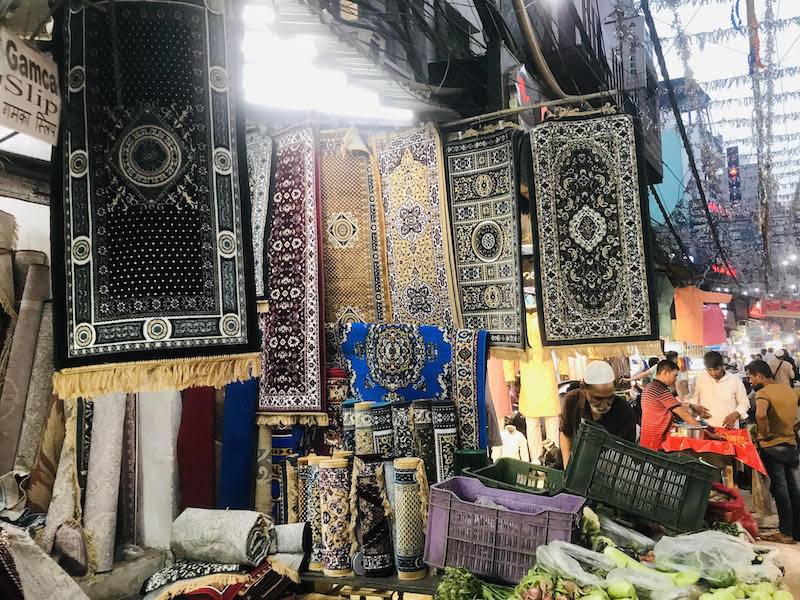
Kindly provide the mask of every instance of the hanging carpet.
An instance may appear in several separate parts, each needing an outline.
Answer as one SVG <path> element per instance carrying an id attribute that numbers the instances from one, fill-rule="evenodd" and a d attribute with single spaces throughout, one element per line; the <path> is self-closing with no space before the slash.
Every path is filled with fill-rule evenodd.
<path id="1" fill-rule="evenodd" d="M 377 455 L 367 456 L 355 457 L 353 465 L 351 501 L 355 499 L 353 507 L 358 524 L 358 538 L 361 549 L 364 572 L 365 576 L 385 577 L 394 573 L 394 555 L 392 545 L 390 517 L 392 511 L 386 493 L 383 459 Z"/>
<path id="2" fill-rule="evenodd" d="M 443 160 L 439 135 L 433 125 L 422 128 L 411 129 L 373 141 L 373 154 L 379 176 L 382 207 L 384 217 L 389 296 L 394 320 L 402 323 L 439 325 L 451 327 L 460 325 L 460 320 L 453 273 L 452 248 L 443 172 Z"/>
<path id="3" fill-rule="evenodd" d="M 533 184 L 537 304 L 541 313 L 540 322 L 543 346 L 658 339 L 658 330 L 655 300 L 648 246 L 645 237 L 648 219 L 646 196 L 639 188 L 644 176 L 640 172 L 633 122 L 626 114 L 588 118 L 582 117 L 548 121 L 534 128 L 530 135 L 533 155 Z"/>
<path id="4" fill-rule="evenodd" d="M 180 502 L 181 510 L 188 507 L 199 508 L 214 508 L 214 444 L 215 389 L 210 387 L 193 387 L 182 391 L 182 415 L 177 441 L 177 454 L 180 489 Z"/>
<path id="5" fill-rule="evenodd" d="M 382 212 L 371 166 L 370 156 L 355 130 L 322 133 L 319 142 L 321 219 L 322 223 L 322 246 L 324 270 L 324 313 L 326 333 L 326 360 L 329 367 L 346 368 L 340 350 L 342 325 L 351 322 L 379 322 L 389 320 L 390 314 L 387 295 L 381 218 Z"/>
<path id="6" fill-rule="evenodd" d="M 255 414 L 258 382 L 255 378 L 244 382 L 236 382 L 226 386 L 225 395 L 223 431 L 222 462 L 219 481 L 217 507 L 223 509 L 252 509 L 253 474 L 257 437 L 257 428 L 255 424 Z"/>
<path id="7" fill-rule="evenodd" d="M 452 221 L 456 278 L 464 328 L 489 330 L 491 346 L 520 349 L 525 346 L 525 329 L 517 190 L 518 180 L 517 150 L 522 134 L 516 129 L 509 128 L 480 133 L 476 136 L 453 139 L 445 145 L 446 168 L 449 190 L 450 212 Z"/>
<path id="8" fill-rule="evenodd" d="M 317 164 L 317 138 L 315 130 L 309 127 L 297 127 L 277 135 L 273 138 L 275 159 L 272 177 L 272 194 L 268 217 L 265 287 L 268 291 L 269 311 L 260 316 L 263 340 L 259 411 L 264 413 L 258 422 L 273 425 L 284 425 L 294 423 L 327 425 L 324 401 L 324 354 L 320 295 L 322 290 L 320 213 Z"/>
<path id="9" fill-rule="evenodd" d="M 69 92 L 66 96 L 60 143 L 55 152 L 52 192 L 55 347 L 56 369 L 53 388 L 62 397 L 90 396 L 113 391 L 179 390 L 191 386 L 220 386 L 258 371 L 257 350 L 260 342 L 255 317 L 249 196 L 244 151 L 244 115 L 238 100 L 238 48 L 226 49 L 226 40 L 239 39 L 233 27 L 235 5 L 228 0 L 157 0 L 119 5 L 116 11 L 118 42 L 113 53 L 109 12 L 73 4 L 59 12 L 53 34 Z"/>
<path id="10" fill-rule="evenodd" d="M 470 449 L 487 448 L 487 409 L 486 405 L 487 387 L 486 367 L 487 363 L 487 332 L 480 330 L 468 330 L 460 329 L 453 332 L 452 351 L 453 363 L 451 367 L 451 387 L 450 398 L 454 403 L 457 413 L 460 448 Z"/>
<path id="11" fill-rule="evenodd" d="M 431 411 L 435 457 L 436 482 L 441 482 L 455 475 L 455 452 L 458 447 L 457 416 L 455 406 L 450 402 L 436 402 L 431 404 Z"/>
<path id="12" fill-rule="evenodd" d="M 259 130 L 248 132 L 246 139 L 246 145 L 251 205 L 251 213 L 254 271 L 255 279 L 255 293 L 258 300 L 266 297 L 264 281 L 265 242 L 266 241 L 273 146 L 271 136 Z"/>

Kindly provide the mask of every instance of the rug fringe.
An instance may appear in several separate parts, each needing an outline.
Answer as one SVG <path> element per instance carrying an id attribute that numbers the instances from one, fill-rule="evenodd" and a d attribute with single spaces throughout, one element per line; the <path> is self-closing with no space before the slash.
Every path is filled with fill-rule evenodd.
<path id="1" fill-rule="evenodd" d="M 393 516 L 393 510 L 389 501 L 388 496 L 385 477 L 385 462 L 376 470 L 376 482 L 379 488 L 379 492 L 381 496 L 384 512 L 384 516 L 389 517 Z"/>
<path id="2" fill-rule="evenodd" d="M 171 600 L 185 594 L 204 587 L 220 587 L 229 585 L 233 585 L 247 581 L 249 575 L 238 573 L 219 573 L 177 582 L 167 586 L 165 590 L 156 596 L 153 600 Z"/>
<path id="3" fill-rule="evenodd" d="M 268 557 L 268 561 L 273 570 L 279 575 L 290 578 L 295 583 L 300 584 L 300 576 L 298 571 L 271 557 Z"/>
<path id="4" fill-rule="evenodd" d="M 290 427 L 296 424 L 307 426 L 328 426 L 329 420 L 327 413 L 304 413 L 296 414 L 292 413 L 284 414 L 258 414 L 256 417 L 256 425 L 263 426 L 279 427 L 281 428 Z"/>
<path id="5" fill-rule="evenodd" d="M 549 347 L 559 360 L 564 360 L 579 354 L 586 356 L 591 359 L 604 359 L 615 357 L 627 357 L 639 355 L 644 356 L 657 356 L 662 354 L 661 341 L 637 341 L 635 342 L 603 343 Z"/>
<path id="6" fill-rule="evenodd" d="M 246 354 L 106 364 L 63 369 L 53 374 L 53 393 L 62 399 L 89 398 L 110 393 L 171 390 L 180 391 L 190 387 L 206 386 L 219 388 L 234 381 L 243 381 L 259 375 L 261 368 L 259 353 Z"/>

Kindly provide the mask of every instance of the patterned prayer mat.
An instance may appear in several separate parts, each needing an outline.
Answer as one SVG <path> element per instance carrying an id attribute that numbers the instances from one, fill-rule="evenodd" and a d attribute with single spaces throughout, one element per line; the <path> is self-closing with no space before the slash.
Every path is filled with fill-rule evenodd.
<path id="1" fill-rule="evenodd" d="M 309 456 L 308 461 L 306 488 L 307 489 L 306 500 L 307 519 L 311 526 L 312 544 L 312 549 L 309 564 L 309 570 L 314 571 L 322 571 L 322 565 L 321 561 L 324 549 L 322 538 L 322 525 L 320 507 L 319 483 L 318 479 L 320 462 L 327 457 Z"/>
<path id="2" fill-rule="evenodd" d="M 525 348 L 525 327 L 520 248 L 520 233 L 517 191 L 518 180 L 517 149 L 523 135 L 517 128 L 483 132 L 477 136 L 454 139 L 446 144 L 445 150 L 457 283 L 464 328 L 489 330 L 491 345 L 496 347 Z"/>
<path id="3" fill-rule="evenodd" d="M 320 292 L 322 288 L 320 211 L 317 181 L 317 138 L 315 130 L 309 127 L 297 127 L 273 137 L 275 158 L 271 188 L 273 192 L 269 209 L 265 285 L 268 291 L 269 311 L 261 316 L 263 342 L 259 410 L 264 413 L 278 415 L 278 420 L 272 424 L 284 424 L 288 421 L 279 417 L 305 415 L 306 419 L 314 419 L 318 415 L 324 417 L 319 424 L 327 424 L 327 416 L 324 412 L 324 382 Z"/>
<path id="4" fill-rule="evenodd" d="M 324 549 L 322 559 L 324 574 L 329 577 L 338 577 L 352 575 L 351 558 L 355 548 L 355 534 L 351 521 L 351 505 L 350 501 L 351 483 L 351 468 L 347 458 L 332 458 L 321 462 L 319 468 L 319 484 L 322 540 Z"/>
<path id="5" fill-rule="evenodd" d="M 342 403 L 342 450 L 349 451 L 355 451 L 355 405 L 358 401 L 354 398 L 351 398 Z"/>
<path id="6" fill-rule="evenodd" d="M 536 286 L 543 346 L 613 341 L 653 340 L 658 338 L 656 307 L 645 232 L 648 212 L 641 190 L 633 123 L 626 114 L 592 118 L 577 118 L 549 121 L 538 126 L 530 133 L 533 159 L 536 248 Z"/>
<path id="7" fill-rule="evenodd" d="M 373 426 L 372 407 L 377 403 L 371 402 L 357 402 L 354 407 L 355 435 L 355 453 L 359 455 L 371 454 L 375 452 L 374 445 L 374 433 Z"/>
<path id="8" fill-rule="evenodd" d="M 388 274 L 388 284 L 393 320 L 404 323 L 458 326 L 460 319 L 453 274 L 452 251 L 443 177 L 443 162 L 439 134 L 432 125 L 424 128 L 412 129 L 384 138 L 373 140 L 373 153 L 377 162 L 384 219 Z"/>
<path id="9" fill-rule="evenodd" d="M 401 458 L 394 461 L 395 475 L 395 514 L 396 526 L 395 557 L 399 579 L 412 580 L 424 578 L 427 572 L 423 559 L 426 532 L 428 497 L 428 485 L 421 459 L 417 458 Z"/>
<path id="10" fill-rule="evenodd" d="M 392 510 L 386 494 L 383 459 L 376 455 L 361 457 L 356 457 L 353 464 L 352 485 L 355 494 L 351 493 L 351 498 L 355 497 L 355 505 L 353 509 L 357 514 L 359 543 L 361 548 L 363 568 L 366 576 L 386 577 L 394 573 L 394 558 L 392 544 L 390 517 Z"/>
<path id="11" fill-rule="evenodd" d="M 345 370 L 337 368 L 331 368 L 327 370 L 326 381 L 326 411 L 328 415 L 328 425 L 325 430 L 323 440 L 328 452 L 343 448 L 343 427 L 342 404 L 349 396 L 349 376 Z"/>
<path id="12" fill-rule="evenodd" d="M 354 130 L 320 134 L 319 146 L 320 178 L 320 195 L 322 214 L 322 244 L 324 271 L 324 317 L 326 329 L 326 359 L 329 367 L 345 368 L 340 349 L 342 325 L 351 322 L 381 322 L 389 319 L 388 301 L 382 243 L 381 212 L 369 155 L 365 146 L 355 150 Z"/>
<path id="13" fill-rule="evenodd" d="M 455 405 L 457 413 L 460 448 L 470 449 L 487 448 L 486 368 L 487 360 L 487 331 L 461 330 L 454 331 L 452 351 L 453 363 L 451 368 L 452 378 L 452 387 L 450 397 Z"/>
<path id="14" fill-rule="evenodd" d="M 407 457 L 413 455 L 414 447 L 413 436 L 411 430 L 411 401 L 396 401 L 391 405 L 393 434 L 394 452 L 394 457 Z"/>
<path id="15" fill-rule="evenodd" d="M 414 400 L 412 404 L 412 410 L 411 414 L 412 424 L 411 430 L 414 448 L 413 456 L 420 458 L 426 474 L 427 481 L 435 481 L 437 472 L 436 453 L 432 415 L 432 404 L 430 400 Z"/>
<path id="16" fill-rule="evenodd" d="M 228 0 L 156 0 L 120 6 L 117 11 L 119 84 L 116 88 L 109 14 L 75 3 L 60 12 L 53 34 L 66 76 L 65 113 L 77 117 L 65 119 L 53 162 L 57 169 L 52 182 L 54 311 L 56 361 L 55 392 L 63 398 L 94 395 L 114 391 L 137 391 L 223 384 L 248 377 L 258 366 L 252 353 L 258 349 L 250 233 L 250 211 L 244 153 L 244 116 L 238 101 L 238 51 L 226 49 L 226 39 L 239 39 L 233 30 L 233 3 Z"/>
<path id="17" fill-rule="evenodd" d="M 384 403 L 374 403 L 370 410 L 371 415 L 374 452 L 387 459 L 395 457 L 394 452 L 394 434 L 392 420 L 392 412 L 391 403 L 386 402 Z"/>

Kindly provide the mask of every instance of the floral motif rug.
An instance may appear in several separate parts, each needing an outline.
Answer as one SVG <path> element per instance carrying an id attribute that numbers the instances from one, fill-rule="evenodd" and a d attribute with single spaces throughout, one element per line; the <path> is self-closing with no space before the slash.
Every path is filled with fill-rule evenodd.
<path id="1" fill-rule="evenodd" d="M 445 145 L 446 168 L 449 190 L 450 213 L 453 231 L 456 280 L 464 328 L 484 329 L 490 332 L 490 345 L 496 347 L 525 348 L 525 326 L 520 247 L 520 228 L 517 192 L 518 184 L 517 152 L 522 135 L 515 127 L 499 130 L 493 129 L 473 137 L 454 138 Z"/>
<path id="2" fill-rule="evenodd" d="M 380 179 L 380 189 L 385 228 L 389 292 L 393 319 L 397 322 L 446 326 L 459 326 L 460 320 L 453 273 L 452 253 L 443 175 L 443 162 L 439 133 L 431 126 L 414 129 L 373 141 L 373 150 Z"/>
<path id="3" fill-rule="evenodd" d="M 656 305 L 645 230 L 648 216 L 646 197 L 642 192 L 633 122 L 626 114 L 590 118 L 569 118 L 544 122 L 532 131 L 534 218 L 536 261 L 536 286 L 543 346 L 554 345 L 649 340 L 658 339 Z"/>

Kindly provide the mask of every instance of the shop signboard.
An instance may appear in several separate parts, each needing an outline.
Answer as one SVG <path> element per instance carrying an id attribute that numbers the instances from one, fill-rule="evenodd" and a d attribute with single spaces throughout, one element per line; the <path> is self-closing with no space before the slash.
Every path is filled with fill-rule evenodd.
<path id="1" fill-rule="evenodd" d="M 41 140 L 53 145 L 57 144 L 61 102 L 57 67 L 54 61 L 44 54 L 32 48 L 7 28 L 0 26 L 0 125 Z"/>

